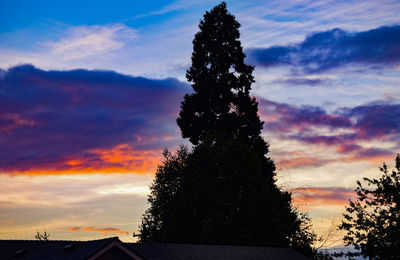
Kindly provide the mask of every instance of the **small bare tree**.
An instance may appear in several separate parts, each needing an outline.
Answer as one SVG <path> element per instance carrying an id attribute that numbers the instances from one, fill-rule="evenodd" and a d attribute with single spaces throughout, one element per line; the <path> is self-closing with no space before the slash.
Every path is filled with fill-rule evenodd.
<path id="1" fill-rule="evenodd" d="M 315 249 L 318 250 L 325 248 L 328 248 L 339 244 L 342 240 L 342 238 L 339 230 L 338 229 L 340 218 L 338 217 L 332 216 L 327 219 L 331 222 L 330 223 L 329 228 L 320 236 L 316 244 L 315 245 Z"/>
<path id="2" fill-rule="evenodd" d="M 50 233 L 48 233 L 45 231 L 42 233 L 41 233 L 38 231 L 37 231 L 34 237 L 35 237 L 35 239 L 42 241 L 48 241 L 50 236 Z"/>

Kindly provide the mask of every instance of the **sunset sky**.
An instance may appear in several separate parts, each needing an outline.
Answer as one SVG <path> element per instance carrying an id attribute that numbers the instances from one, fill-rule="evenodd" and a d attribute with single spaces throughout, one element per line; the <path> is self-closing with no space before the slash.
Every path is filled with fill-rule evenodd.
<path id="1" fill-rule="evenodd" d="M 147 207 L 146 197 L 163 149 L 176 150 L 179 144 L 190 144 L 181 137 L 176 121 L 183 95 L 191 91 L 184 72 L 190 65 L 193 38 L 203 14 L 220 2 L 187 0 L 167 1 L 0 1 L 0 239 L 32 239 L 36 231 L 48 231 L 51 239 L 68 239 L 85 240 L 117 235 L 124 241 L 133 241 L 132 232 L 136 232 L 142 215 Z M 241 42 L 247 56 L 246 63 L 256 66 L 252 94 L 258 99 L 260 116 L 265 122 L 263 135 L 270 145 L 270 155 L 277 165 L 278 184 L 284 189 L 292 191 L 297 205 L 301 210 L 308 211 L 314 223 L 315 231 L 322 234 L 329 227 L 331 218 L 339 218 L 349 198 L 354 197 L 355 181 L 366 176 L 378 176 L 380 167 L 384 161 L 393 169 L 395 155 L 400 152 L 400 1 L 301 1 L 291 0 L 251 1 L 227 1 L 227 8 L 241 24 Z"/>

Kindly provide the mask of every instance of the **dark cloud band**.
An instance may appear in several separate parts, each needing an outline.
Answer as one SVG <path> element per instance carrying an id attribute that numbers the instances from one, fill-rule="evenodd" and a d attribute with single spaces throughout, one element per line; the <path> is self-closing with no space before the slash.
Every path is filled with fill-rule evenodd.
<path id="1" fill-rule="evenodd" d="M 284 66 L 282 65 L 290 66 L 296 70 L 300 69 L 302 73 L 316 73 L 354 63 L 366 65 L 374 67 L 391 66 L 395 66 L 399 64 L 400 60 L 400 25 L 394 26 L 386 26 L 367 31 L 352 33 L 339 29 L 335 29 L 328 31 L 314 33 L 306 37 L 304 41 L 299 43 L 287 46 L 277 46 L 266 48 L 253 48 L 247 49 L 248 61 L 253 64 L 259 66 L 267 67 Z"/>
<path id="2" fill-rule="evenodd" d="M 141 151 L 159 150 L 166 146 L 176 143 L 179 136 L 175 123 L 180 101 L 184 93 L 188 91 L 188 85 L 175 79 L 156 80 L 139 77 L 133 77 L 110 71 L 93 71 L 83 70 L 61 71 L 44 71 L 29 65 L 22 65 L 2 71 L 0 79 L 0 157 L 0 172 L 27 171 L 34 169 L 52 169 L 67 170 L 84 163 L 94 168 L 125 167 L 115 156 L 131 160 L 131 166 L 143 164 L 143 161 L 134 161 Z"/>

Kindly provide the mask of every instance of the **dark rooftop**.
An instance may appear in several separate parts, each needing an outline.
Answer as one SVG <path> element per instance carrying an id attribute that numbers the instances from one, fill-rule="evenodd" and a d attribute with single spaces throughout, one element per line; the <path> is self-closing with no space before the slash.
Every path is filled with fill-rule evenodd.
<path id="1" fill-rule="evenodd" d="M 47 241 L 31 240 L 0 240 L 0 259 L 72 259 L 86 259 L 114 240 L 119 239 L 116 237 L 89 241 L 73 241 L 51 240 Z"/>
<path id="2" fill-rule="evenodd" d="M 155 260 L 161 259 L 166 260 L 178 260 L 182 259 L 189 260 L 202 260 L 206 259 L 231 260 L 243 260 L 241 259 L 252 260 L 264 259 L 273 260 L 302 260 L 309 259 L 299 253 L 293 249 L 289 248 L 267 247 L 232 246 L 210 245 L 177 244 L 151 244 L 129 243 L 129 246 L 136 252 L 148 259 Z"/>
<path id="3" fill-rule="evenodd" d="M 132 254 L 132 253 L 140 259 L 156 260 L 160 259 L 167 260 L 178 260 L 182 259 L 189 260 L 200 260 L 209 259 L 228 260 L 251 259 L 255 260 L 260 259 L 279 260 L 277 259 L 294 260 L 301 260 L 308 259 L 293 249 L 289 248 L 267 247 L 231 246 L 209 245 L 177 244 L 156 244 L 126 243 L 120 242 L 117 237 L 88 241 L 62 241 L 52 240 L 48 241 L 28 240 L 0 240 L 0 259 L 52 259 L 56 260 L 63 259 L 87 259 L 102 250 L 115 241 Z M 113 259 L 114 254 L 110 250 L 108 255 Z"/>

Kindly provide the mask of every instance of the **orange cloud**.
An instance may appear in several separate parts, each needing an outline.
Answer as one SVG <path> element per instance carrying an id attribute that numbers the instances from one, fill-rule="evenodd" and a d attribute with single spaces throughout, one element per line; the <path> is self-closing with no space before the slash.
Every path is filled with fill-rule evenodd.
<path id="1" fill-rule="evenodd" d="M 67 231 L 72 232 L 76 232 L 82 229 L 79 227 L 73 227 L 71 228 Z"/>
<path id="2" fill-rule="evenodd" d="M 129 232 L 124 230 L 121 230 L 117 228 L 111 228 L 113 227 L 107 228 L 97 228 L 93 226 L 89 226 L 91 227 L 82 227 L 84 228 L 78 227 L 73 227 L 67 230 L 70 232 L 84 231 L 91 232 L 101 233 L 102 235 L 115 234 L 129 234 Z"/>
<path id="3" fill-rule="evenodd" d="M 90 153 L 94 154 L 98 161 L 93 163 L 87 160 L 75 161 L 69 161 L 69 164 L 76 164 L 72 167 L 77 169 L 81 168 L 86 172 L 94 172 L 98 171 L 107 173 L 112 172 L 120 172 L 124 173 L 128 172 L 143 173 L 148 173 L 155 170 L 160 160 L 161 151 L 156 150 L 137 151 L 127 144 L 121 144 L 109 150 L 99 149 L 90 150 Z"/>
<path id="4" fill-rule="evenodd" d="M 145 174 L 154 172 L 160 160 L 162 151 L 160 150 L 137 150 L 126 144 L 121 144 L 109 149 L 95 149 L 87 151 L 88 156 L 82 157 L 71 158 L 67 160 L 44 164 L 35 165 L 33 168 L 13 170 L 10 173 L 19 173 L 31 175 L 43 175 L 48 174 L 52 175 L 63 174 L 101 173 L 126 173 Z"/>
<path id="5" fill-rule="evenodd" d="M 328 159 L 324 159 L 312 157 L 296 157 L 294 158 L 286 159 L 278 161 L 276 164 L 278 169 L 298 168 L 301 167 L 316 167 L 335 161 L 335 160 Z"/>
<path id="6" fill-rule="evenodd" d="M 11 218 L 6 225 L 6 226 L 10 226 L 14 224 L 15 220 L 14 218 Z"/>
<path id="7" fill-rule="evenodd" d="M 366 161 L 371 164 L 374 165 L 380 165 L 384 162 L 390 161 L 392 159 L 393 155 L 394 154 L 386 154 L 368 155 L 361 155 L 357 154 L 357 155 L 344 158 L 344 161 L 349 162 L 353 162 Z"/>
<path id="8" fill-rule="evenodd" d="M 350 189 L 339 187 L 328 187 L 324 188 L 320 187 L 308 187 L 306 188 L 297 188 L 292 191 L 294 204 L 300 207 L 307 206 L 336 206 L 347 205 L 350 198 L 354 198 L 356 194 L 352 189 Z"/>

